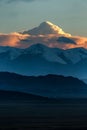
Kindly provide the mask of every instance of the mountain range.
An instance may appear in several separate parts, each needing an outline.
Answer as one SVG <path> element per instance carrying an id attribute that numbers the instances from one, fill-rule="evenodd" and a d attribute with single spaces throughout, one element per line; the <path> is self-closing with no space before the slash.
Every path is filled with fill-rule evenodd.
<path id="1" fill-rule="evenodd" d="M 0 43 L 3 43 L 4 46 L 0 46 L 0 72 L 7 72 L 16 73 L 21 75 L 30 76 L 38 76 L 42 75 L 44 76 L 50 74 L 56 75 L 71 76 L 76 77 L 80 79 L 83 79 L 83 81 L 86 81 L 87 77 L 86 69 L 87 63 L 87 49 L 82 47 L 80 47 L 78 42 L 80 42 L 80 46 L 82 43 L 81 44 L 82 40 L 80 37 L 74 37 L 70 34 L 63 31 L 59 26 L 55 25 L 48 21 L 44 22 L 43 22 L 37 27 L 33 28 L 33 29 L 17 33 L 9 34 L 0 34 Z M 8 45 L 9 42 L 10 44 L 14 46 L 12 48 L 9 44 L 9 46 L 6 46 L 5 43 Z M 8 38 L 12 40 L 12 43 L 10 40 L 8 43 Z M 16 44 L 17 46 L 14 45 Z M 23 49 L 22 47 L 23 44 Z"/>
<path id="2" fill-rule="evenodd" d="M 54 98 L 83 98 L 87 98 L 87 85 L 82 81 L 76 78 L 70 77 L 72 76 L 67 77 L 55 75 L 39 76 L 22 76 L 17 74 L 4 72 L 0 72 L 0 92 L 6 94 L 4 93 L 9 92 L 10 94 L 10 90 L 12 92 L 14 96 L 13 96 L 15 99 L 15 96 L 20 95 L 19 98 L 21 95 L 25 95 L 22 97 L 31 97 L 35 97 L 36 94 L 38 99 L 39 98 L 43 97 Z M 15 92 L 21 92 L 22 94 L 18 93 Z M 42 96 L 40 97 L 38 97 L 38 96 Z M 22 93 L 26 93 L 24 94 Z M 3 92 L 4 91 L 6 92 Z M 29 93 L 29 96 L 28 95 Z"/>
<path id="3" fill-rule="evenodd" d="M 4 71 L 17 73 L 19 74 L 31 76 L 32 75 L 34 76 L 52 74 L 64 75 L 69 76 L 69 75 L 72 76 L 77 77 L 82 79 L 86 79 L 87 75 L 86 71 L 87 61 L 87 50 L 83 48 L 79 48 L 69 49 L 65 50 L 56 48 L 51 48 L 39 43 L 34 45 L 33 45 L 28 48 L 24 49 L 20 49 L 11 47 L 0 47 L 0 71 Z"/>

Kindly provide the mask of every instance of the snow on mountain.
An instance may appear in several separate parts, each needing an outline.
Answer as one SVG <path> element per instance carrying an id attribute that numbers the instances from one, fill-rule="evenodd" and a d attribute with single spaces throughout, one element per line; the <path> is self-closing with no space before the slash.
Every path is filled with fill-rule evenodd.
<path id="1" fill-rule="evenodd" d="M 83 78 L 85 78 L 87 75 L 86 71 L 85 71 L 87 67 L 87 50 L 82 48 L 77 48 L 65 50 L 60 49 L 56 48 L 50 48 L 44 45 L 39 43 L 40 44 L 37 44 L 33 45 L 28 48 L 24 49 L 19 49 L 10 47 L 6 47 L 0 48 L 0 71 L 4 71 L 13 72 L 20 74 L 27 75 L 41 75 L 54 74 L 69 75 L 78 77 Z"/>
<path id="2" fill-rule="evenodd" d="M 47 60 L 51 62 L 57 62 L 63 64 L 75 64 L 82 60 L 87 58 L 87 50 L 83 48 L 76 48 L 65 50 L 64 50 L 57 48 L 52 48 L 48 47 L 43 44 L 38 43 L 38 44 L 33 45 L 28 48 L 24 49 L 20 49 L 11 47 L 0 47 L 0 54 L 2 53 L 6 53 L 10 56 L 10 60 L 13 60 L 21 55 L 27 54 L 30 55 L 39 55 L 46 59 Z"/>
<path id="3" fill-rule="evenodd" d="M 54 49 L 48 47 L 42 44 L 37 44 L 35 45 L 34 45 L 28 48 L 28 50 L 27 48 L 25 52 L 27 53 L 34 54 L 34 55 L 37 54 L 41 55 L 47 60 L 53 62 L 58 62 L 63 64 L 67 64 L 66 63 L 61 57 L 60 59 L 60 55 L 59 57 L 55 52 Z M 59 54 L 62 50 L 61 49 L 57 49 L 57 51 Z"/>
<path id="4" fill-rule="evenodd" d="M 11 60 L 16 58 L 22 54 L 23 53 L 23 49 L 13 48 L 10 50 L 9 49 L 10 55 Z"/>
<path id="5" fill-rule="evenodd" d="M 9 55 L 11 60 L 17 57 L 23 53 L 23 49 L 20 49 L 7 46 L 0 46 L 0 54 L 4 53 L 8 53 L 8 55 Z"/>
<path id="6" fill-rule="evenodd" d="M 23 34 L 28 34 L 35 35 L 39 35 L 52 34 L 62 35 L 71 36 L 71 34 L 65 33 L 61 28 L 54 24 L 48 21 L 44 22 L 42 22 L 39 26 L 27 31 L 24 31 Z"/>
<path id="7" fill-rule="evenodd" d="M 60 49 L 56 48 L 50 48 L 44 45 L 40 44 L 35 44 L 37 45 L 33 45 L 27 49 L 25 49 L 26 54 L 27 53 L 33 54 L 36 55 L 34 54 L 39 54 L 43 56 L 43 57 L 49 61 L 54 62 L 58 62 L 62 64 L 69 64 L 67 63 L 75 64 L 81 60 L 87 58 L 87 50 L 83 48 L 76 48 L 65 50 Z"/>
<path id="8" fill-rule="evenodd" d="M 87 58 L 87 50 L 83 48 L 75 48 L 73 49 L 69 49 L 64 51 L 64 56 L 68 58 L 70 60 L 72 60 L 70 61 L 74 64 L 82 60 Z"/>

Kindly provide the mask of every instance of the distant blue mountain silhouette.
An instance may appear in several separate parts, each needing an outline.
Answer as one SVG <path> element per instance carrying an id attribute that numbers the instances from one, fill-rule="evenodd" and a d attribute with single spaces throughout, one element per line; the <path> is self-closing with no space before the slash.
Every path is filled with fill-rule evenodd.
<path id="1" fill-rule="evenodd" d="M 40 76 L 36 77 L 32 76 L 23 76 L 12 73 L 2 72 L 0 72 L 0 89 L 3 90 L 16 91 L 23 92 L 27 93 L 41 96 L 54 98 L 63 97 L 67 98 L 68 97 L 87 97 L 87 85 L 83 82 L 80 80 L 76 78 L 71 77 L 67 77 L 54 75 Z"/>

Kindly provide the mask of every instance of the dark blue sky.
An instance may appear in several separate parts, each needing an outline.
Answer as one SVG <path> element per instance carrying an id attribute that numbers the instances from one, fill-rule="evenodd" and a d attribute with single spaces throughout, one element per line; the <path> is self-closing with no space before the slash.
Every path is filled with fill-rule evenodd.
<path id="1" fill-rule="evenodd" d="M 0 32 L 4 32 L 6 33 L 10 32 L 19 31 L 26 29 L 30 29 L 38 25 L 42 22 L 45 21 L 49 21 L 55 24 L 60 26 L 65 31 L 70 33 L 74 35 L 78 35 L 87 36 L 87 0 L 0 0 Z"/>

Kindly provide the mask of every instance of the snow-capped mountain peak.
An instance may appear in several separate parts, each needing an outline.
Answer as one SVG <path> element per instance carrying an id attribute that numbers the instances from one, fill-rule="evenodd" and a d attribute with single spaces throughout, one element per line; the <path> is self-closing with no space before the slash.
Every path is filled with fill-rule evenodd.
<path id="1" fill-rule="evenodd" d="M 62 35 L 71 36 L 71 34 L 66 33 L 62 30 L 63 29 L 58 26 L 48 21 L 45 22 L 42 22 L 39 26 L 27 31 L 24 31 L 23 34 L 27 34 L 36 35 L 44 35 L 51 34 Z"/>
<path id="2" fill-rule="evenodd" d="M 48 21 L 41 23 L 39 27 L 40 28 L 45 31 L 44 32 L 44 33 L 51 34 L 64 34 L 64 31 L 59 27 L 55 25 Z"/>
<path id="3" fill-rule="evenodd" d="M 49 21 L 44 21 L 46 22 L 42 22 L 47 24 L 53 26 L 54 24 Z"/>

